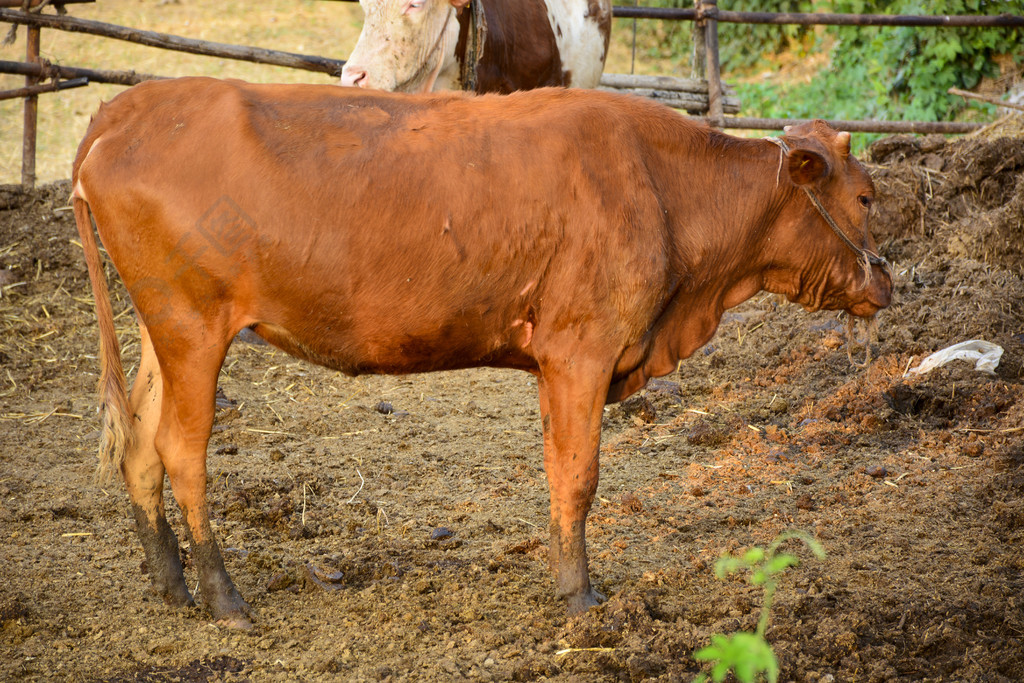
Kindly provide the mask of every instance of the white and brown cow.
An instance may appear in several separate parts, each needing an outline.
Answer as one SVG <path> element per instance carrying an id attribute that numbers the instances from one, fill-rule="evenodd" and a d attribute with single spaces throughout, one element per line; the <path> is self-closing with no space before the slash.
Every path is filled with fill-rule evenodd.
<path id="1" fill-rule="evenodd" d="M 175 536 L 165 517 L 163 491 L 166 472 L 187 526 L 202 594 L 214 616 L 233 626 L 249 626 L 246 605 L 225 570 L 207 510 L 207 447 L 213 421 L 217 377 L 232 339 L 244 327 L 297 357 L 350 373 L 403 373 L 486 366 L 522 369 L 537 377 L 551 515 L 550 560 L 558 591 L 576 612 L 601 601 L 589 580 L 583 527 L 597 488 L 602 409 L 670 371 L 712 337 L 725 310 L 766 289 L 812 309 L 839 309 L 867 318 L 890 303 L 892 279 L 866 227 L 874 192 L 870 176 L 850 152 L 850 137 L 819 121 L 794 127 L 776 141 L 739 139 L 720 133 L 650 101 L 589 90 L 546 88 L 504 96 L 455 93 L 408 95 L 315 85 L 268 85 L 195 78 L 146 82 L 102 105 L 81 144 L 73 169 L 73 203 L 100 319 L 104 465 L 124 475 L 154 587 L 172 605 L 191 604 Z M 90 214 L 133 303 L 141 331 L 141 357 L 134 386 L 128 396 L 110 301 Z"/>
<path id="2" fill-rule="evenodd" d="M 547 86 L 593 88 L 599 83 L 608 48 L 612 14 L 610 0 L 359 0 L 365 15 L 362 33 L 342 72 L 342 85 L 412 93 L 457 89 L 504 93 Z"/>

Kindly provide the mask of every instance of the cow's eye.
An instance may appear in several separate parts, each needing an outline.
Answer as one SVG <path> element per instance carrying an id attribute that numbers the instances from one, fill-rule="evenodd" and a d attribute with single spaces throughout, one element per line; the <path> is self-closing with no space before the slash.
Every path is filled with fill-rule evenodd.
<path id="1" fill-rule="evenodd" d="M 862 195 L 858 197 L 859 204 L 865 208 L 870 208 L 873 200 L 872 197 L 866 195 Z"/>
<path id="2" fill-rule="evenodd" d="M 407 6 L 405 12 L 408 13 L 414 11 L 420 10 L 424 6 L 425 0 L 411 0 Z"/>

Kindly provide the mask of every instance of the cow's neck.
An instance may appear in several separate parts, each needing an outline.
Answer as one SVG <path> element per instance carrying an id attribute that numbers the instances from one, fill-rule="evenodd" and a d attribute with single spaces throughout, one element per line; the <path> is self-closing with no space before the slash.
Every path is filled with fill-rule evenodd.
<path id="1" fill-rule="evenodd" d="M 680 182 L 666 208 L 675 240 L 675 275 L 672 292 L 666 299 L 665 310 L 653 328 L 646 359 L 635 377 L 623 384 L 620 390 L 672 371 L 679 360 L 685 359 L 710 340 L 716 331 L 724 311 L 741 303 L 765 289 L 765 272 L 770 262 L 765 243 L 773 224 L 777 221 L 792 190 L 786 178 L 776 180 L 777 154 L 773 166 L 770 152 L 761 145 L 712 133 L 707 147 L 683 145 L 673 163 L 675 174 Z"/>
<path id="2" fill-rule="evenodd" d="M 680 293 L 703 299 L 704 305 L 713 300 L 723 310 L 733 307 L 760 291 L 764 285 L 763 273 L 769 265 L 771 233 L 793 191 L 788 178 L 778 176 L 778 156 L 760 142 L 738 139 L 711 132 L 706 148 L 689 146 L 685 158 L 676 161 L 676 175 L 682 182 L 674 194 L 678 201 L 670 209 L 669 220 L 674 222 L 676 264 Z"/>

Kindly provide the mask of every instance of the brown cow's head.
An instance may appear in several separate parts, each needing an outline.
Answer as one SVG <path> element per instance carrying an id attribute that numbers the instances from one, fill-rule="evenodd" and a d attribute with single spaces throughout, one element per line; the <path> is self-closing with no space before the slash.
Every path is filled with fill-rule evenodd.
<path id="1" fill-rule="evenodd" d="M 470 0 L 359 0 L 364 12 L 364 24 L 359 38 L 342 71 L 341 85 L 402 92 L 427 92 L 444 83 L 450 71 L 453 75 L 457 70 L 454 54 L 459 28 L 456 15 Z"/>
<path id="2" fill-rule="evenodd" d="M 874 198 L 874 186 L 866 170 L 850 152 L 850 133 L 836 131 L 823 121 L 817 120 L 786 128 L 783 138 L 773 140 L 781 149 L 779 181 L 784 183 L 786 174 L 797 189 L 796 195 L 783 210 L 778 232 L 773 235 L 775 262 L 782 266 L 775 274 L 781 276 L 774 281 L 771 273 L 766 288 L 779 292 L 808 309 L 844 310 L 852 315 L 867 318 L 890 304 L 893 284 L 891 270 L 887 262 L 877 255 L 877 247 L 868 227 L 868 220 Z"/>

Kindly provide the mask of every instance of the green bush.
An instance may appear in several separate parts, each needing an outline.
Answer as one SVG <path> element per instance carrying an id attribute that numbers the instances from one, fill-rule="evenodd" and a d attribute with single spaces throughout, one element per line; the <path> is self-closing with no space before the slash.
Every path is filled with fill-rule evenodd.
<path id="1" fill-rule="evenodd" d="M 761 64 L 765 55 L 774 54 L 789 48 L 792 44 L 813 41 L 814 32 L 808 27 L 793 25 L 768 25 L 719 23 L 720 59 L 725 69 L 751 69 Z M 810 0 L 779 0 L 766 8 L 765 3 L 754 0 L 719 0 L 719 8 L 734 11 L 809 12 L 815 11 L 815 3 Z M 693 23 L 686 21 L 665 21 L 663 30 L 680 64 L 687 59 L 692 48 L 691 39 Z M 652 0 L 641 4 L 656 7 L 679 8 L 689 9 L 694 6 L 693 0 Z M 649 23 L 645 21 L 647 31 L 652 30 Z M 614 4 L 630 4 L 624 2 Z"/>
<path id="2" fill-rule="evenodd" d="M 723 78 L 735 84 L 745 115 L 788 118 L 821 117 L 839 119 L 916 120 L 933 121 L 963 118 L 967 105 L 962 98 L 946 94 L 949 87 L 972 89 L 985 77 L 998 77 L 997 55 L 1012 55 L 1019 63 L 1024 60 L 1024 31 L 1015 28 L 881 27 L 830 26 L 817 29 L 791 26 L 723 24 L 719 24 Z M 719 0 L 719 9 L 799 12 L 813 11 L 866 14 L 943 15 L 1006 13 L 1024 15 L 1024 0 L 780 0 L 774 3 L 756 3 L 749 0 Z M 798 50 L 803 55 L 830 45 L 829 63 L 806 83 L 751 82 L 750 76 L 775 64 L 774 58 L 783 50 Z M 689 51 L 689 31 L 676 30 L 668 39 L 678 42 L 678 49 Z M 650 5 L 692 7 L 688 0 L 651 0 Z M 980 105 L 982 114 L 994 115 L 994 105 Z"/>
<path id="3" fill-rule="evenodd" d="M 1018 60 L 1024 58 L 1020 49 L 1022 33 L 1019 29 L 991 28 L 928 28 L 912 27 L 882 28 L 832 27 L 836 40 L 830 67 L 811 84 L 833 90 L 836 102 L 861 118 L 938 121 L 955 119 L 967 105 L 962 98 L 946 94 L 949 87 L 972 89 L 985 77 L 996 77 L 1000 73 L 994 57 L 1012 52 Z M 864 0 L 835 0 L 835 11 L 857 13 L 920 14 L 924 15 L 1024 13 L 1024 0 L 897 0 L 886 2 L 868 2 Z"/>

